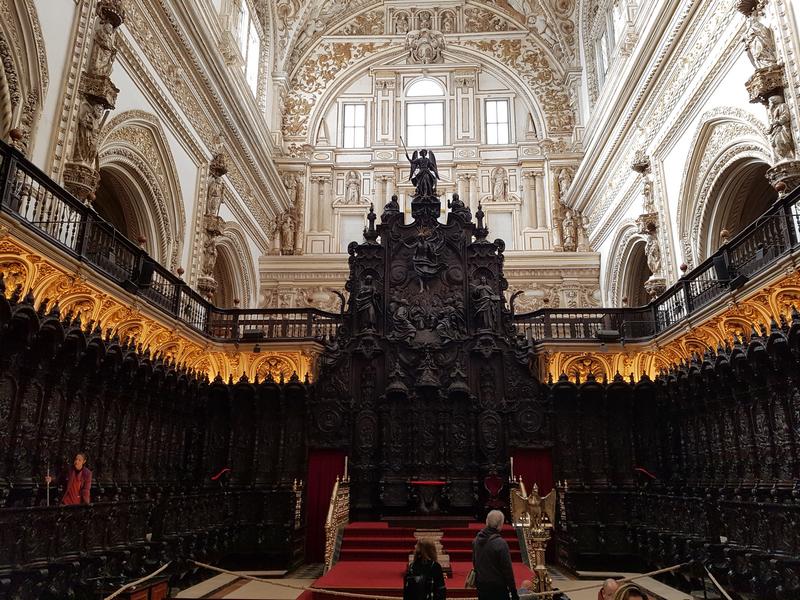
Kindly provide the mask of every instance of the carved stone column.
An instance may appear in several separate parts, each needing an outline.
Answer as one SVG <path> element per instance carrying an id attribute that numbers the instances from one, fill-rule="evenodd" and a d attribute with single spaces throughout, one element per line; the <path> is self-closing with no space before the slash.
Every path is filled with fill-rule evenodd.
<path id="1" fill-rule="evenodd" d="M 320 198 L 320 231 L 330 233 L 332 229 L 332 185 L 330 176 L 322 176 L 321 179 L 322 184 Z"/>
<path id="2" fill-rule="evenodd" d="M 219 209 L 224 197 L 224 185 L 220 179 L 228 172 L 225 154 L 220 151 L 215 154 L 209 165 L 209 182 L 203 219 L 203 233 L 201 253 L 200 275 L 197 284 L 198 291 L 207 298 L 211 298 L 216 290 L 217 283 L 214 277 L 214 269 L 218 256 L 217 245 L 218 237 L 224 232 L 224 220 L 218 216 Z"/>
<path id="3" fill-rule="evenodd" d="M 544 173 L 541 171 L 534 171 L 535 181 L 535 196 L 536 200 L 537 222 L 539 228 L 547 228 L 547 205 L 545 200 L 544 179 Z"/>
<path id="4" fill-rule="evenodd" d="M 522 222 L 523 228 L 527 227 L 538 228 L 538 216 L 536 202 L 536 180 L 535 173 L 531 171 L 523 171 L 524 189 L 522 205 Z"/>
<path id="5" fill-rule="evenodd" d="M 797 158 L 796 144 L 793 137 L 791 112 L 785 101 L 784 92 L 786 82 L 784 65 L 780 63 L 772 29 L 762 21 L 763 15 L 763 3 L 755 0 L 739 0 L 736 7 L 747 18 L 747 29 L 743 41 L 749 58 L 755 70 L 754 74 L 745 84 L 749 94 L 751 103 L 761 103 L 767 108 L 769 124 L 768 133 L 772 147 L 775 164 L 766 174 L 767 179 L 780 195 L 785 195 L 800 185 L 800 162 Z"/>
<path id="6" fill-rule="evenodd" d="M 478 205 L 478 191 L 477 187 L 478 183 L 478 178 L 477 174 L 470 174 L 466 175 L 468 180 L 469 186 L 469 204 L 472 214 L 476 214 Z"/>
<path id="7" fill-rule="evenodd" d="M 98 0 L 88 64 L 81 76 L 79 84 L 80 102 L 77 130 L 71 152 L 70 160 L 66 163 L 64 171 L 64 187 L 75 196 L 86 203 L 92 203 L 100 178 L 97 168 L 98 149 L 97 144 L 106 111 L 114 108 L 119 89 L 112 83 L 110 77 L 117 51 L 116 44 L 117 31 L 124 21 L 125 15 L 123 0 Z"/>
<path id="8" fill-rule="evenodd" d="M 316 176 L 312 176 L 310 179 L 311 183 L 311 197 L 312 201 L 311 205 L 310 224 L 310 232 L 318 232 L 320 229 L 320 216 L 322 201 L 321 203 L 322 183 L 320 177 Z"/>
<path id="9" fill-rule="evenodd" d="M 468 203 L 469 201 L 467 194 L 468 184 L 466 175 L 463 173 L 457 173 L 457 191 L 463 202 L 466 198 Z"/>

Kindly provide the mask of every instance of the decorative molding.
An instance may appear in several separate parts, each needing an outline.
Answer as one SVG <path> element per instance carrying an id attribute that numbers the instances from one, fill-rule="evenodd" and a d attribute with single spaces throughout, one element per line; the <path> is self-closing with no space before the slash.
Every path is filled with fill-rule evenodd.
<path id="1" fill-rule="evenodd" d="M 265 347 L 265 354 L 227 344 L 210 343 L 182 325 L 171 320 L 167 321 L 160 312 L 142 303 L 135 297 L 109 291 L 102 280 L 86 270 L 79 262 L 71 269 L 67 260 L 53 260 L 11 237 L 5 228 L 0 234 L 0 270 L 5 276 L 6 292 L 9 297 L 18 285 L 22 287 L 22 295 L 32 292 L 35 298 L 58 304 L 62 315 L 68 312 L 79 315 L 82 323 L 92 322 L 103 331 L 108 331 L 124 340 L 129 338 L 152 354 L 158 353 L 172 361 L 208 375 L 212 379 L 218 374 L 226 380 L 230 377 L 237 379 L 244 373 L 252 382 L 258 372 L 264 370 L 266 357 L 276 357 L 281 365 L 289 365 L 301 377 L 312 374 L 312 360 L 319 347 L 314 343 L 281 344 L 280 349 L 271 350 Z"/>

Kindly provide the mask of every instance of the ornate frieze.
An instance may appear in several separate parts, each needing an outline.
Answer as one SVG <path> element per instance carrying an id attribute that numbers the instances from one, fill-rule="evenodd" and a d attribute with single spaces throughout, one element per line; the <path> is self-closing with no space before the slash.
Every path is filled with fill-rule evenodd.
<path id="1" fill-rule="evenodd" d="M 561 82 L 563 78 L 556 66 L 552 65 L 546 53 L 532 40 L 511 39 L 501 40 L 496 39 L 476 40 L 463 40 L 462 45 L 475 48 L 497 58 L 513 71 L 517 73 L 527 81 L 544 111 L 549 134 L 571 133 L 575 124 L 574 115 L 570 107 L 569 91 Z"/>

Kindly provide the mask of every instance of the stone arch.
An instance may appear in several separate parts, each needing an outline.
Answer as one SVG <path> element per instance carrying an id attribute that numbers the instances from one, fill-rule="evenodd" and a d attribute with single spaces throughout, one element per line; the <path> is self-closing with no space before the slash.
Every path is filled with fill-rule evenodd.
<path id="1" fill-rule="evenodd" d="M 0 5 L 0 60 L 3 68 L 0 72 L 0 139 L 7 141 L 11 140 L 10 132 L 15 129 L 18 137 L 15 144 L 23 153 L 29 153 L 32 136 L 39 118 L 49 83 L 49 76 L 45 48 L 37 11 L 32 0 L 9 0 Z"/>
<path id="2" fill-rule="evenodd" d="M 402 47 L 389 46 L 352 63 L 343 65 L 341 71 L 335 71 L 335 77 L 319 90 L 315 99 L 297 90 L 291 90 L 289 96 L 295 98 L 288 105 L 295 104 L 303 109 L 303 117 L 308 120 L 300 127 L 293 124 L 287 130 L 287 119 L 283 124 L 285 137 L 291 137 L 299 132 L 307 143 L 313 145 L 317 133 L 327 113 L 335 103 L 341 92 L 358 79 L 368 73 L 373 66 L 380 64 L 389 64 L 405 56 L 406 51 Z M 547 138 L 550 134 L 547 115 L 535 92 L 521 75 L 503 63 L 493 55 L 470 48 L 452 46 L 445 51 L 445 55 L 452 58 L 453 62 L 458 63 L 461 56 L 469 62 L 479 59 L 483 64 L 482 69 L 505 82 L 524 104 L 524 108 L 531 116 L 539 138 Z"/>
<path id="3" fill-rule="evenodd" d="M 643 284 L 650 275 L 644 251 L 646 239 L 639 231 L 635 221 L 627 220 L 620 227 L 614 237 L 611 245 L 612 251 L 605 277 L 606 302 L 611 306 L 636 306 L 647 303 L 647 298 Z M 622 301 L 627 298 L 627 302 Z"/>
<path id="4" fill-rule="evenodd" d="M 778 197 L 777 193 L 767 180 L 765 174 L 770 165 L 764 161 L 762 156 L 747 152 L 742 155 L 736 156 L 714 182 L 709 197 L 712 202 L 708 202 L 702 216 L 700 229 L 701 235 L 697 242 L 701 252 L 700 258 L 705 258 L 714 253 L 723 243 L 724 237 L 731 238 L 763 214 Z M 725 237 L 722 232 L 728 232 Z"/>
<path id="5" fill-rule="evenodd" d="M 101 183 L 97 193 L 96 208 L 110 217 L 124 217 L 124 222 L 129 228 L 127 234 L 144 236 L 147 250 L 161 264 L 171 269 L 177 268 L 185 235 L 185 214 L 179 180 L 169 145 L 159 122 L 155 116 L 138 110 L 131 110 L 116 116 L 104 129 L 99 146 L 99 160 Z"/>
<path id="6" fill-rule="evenodd" d="M 690 153 L 684 168 L 678 199 L 677 219 L 684 260 L 692 268 L 709 255 L 709 238 L 717 239 L 721 230 L 709 232 L 707 228 L 714 223 L 714 214 L 723 215 L 717 210 L 720 190 L 727 192 L 726 202 L 737 201 L 731 187 L 723 185 L 729 176 L 741 177 L 743 165 L 751 175 L 759 169 L 758 164 L 768 165 L 771 160 L 770 147 L 763 124 L 752 114 L 742 109 L 731 107 L 719 107 L 703 114 L 690 147 Z M 723 212 L 729 216 L 736 210 L 733 206 Z"/>
<path id="7" fill-rule="evenodd" d="M 214 305 L 229 308 L 234 307 L 233 299 L 238 299 L 240 307 L 245 308 L 255 306 L 256 281 L 255 264 L 242 228 L 236 222 L 226 222 L 224 232 L 217 240 L 218 256 L 214 271 L 217 288 L 214 298 Z"/>

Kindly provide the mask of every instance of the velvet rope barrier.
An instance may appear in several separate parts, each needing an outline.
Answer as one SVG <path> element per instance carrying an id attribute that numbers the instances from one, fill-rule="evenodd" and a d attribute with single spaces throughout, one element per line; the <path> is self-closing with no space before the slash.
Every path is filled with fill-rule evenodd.
<path id="1" fill-rule="evenodd" d="M 239 578 L 301 591 L 311 591 L 332 596 L 377 600 L 401 600 L 403 596 L 389 596 L 347 592 L 307 586 L 295 585 L 257 577 L 219 568 L 208 564 L 190 560 L 195 565 L 218 573 L 231 575 Z M 634 576 L 616 580 L 618 584 L 628 583 L 636 580 L 679 570 L 691 565 L 691 561 L 669 567 Z M 545 592 L 535 592 L 527 594 L 521 594 L 520 598 L 552 597 L 558 594 L 569 594 L 580 591 L 597 590 L 597 583 L 591 585 L 575 588 L 566 591 L 556 590 Z M 478 597 L 466 597 L 459 600 L 478 600 Z"/>
<path id="2" fill-rule="evenodd" d="M 172 562 L 168 562 L 155 571 L 148 575 L 140 579 L 130 583 L 126 584 L 108 596 L 105 597 L 104 600 L 111 600 L 130 588 L 138 585 L 146 581 L 155 577 L 165 570 Z"/>

